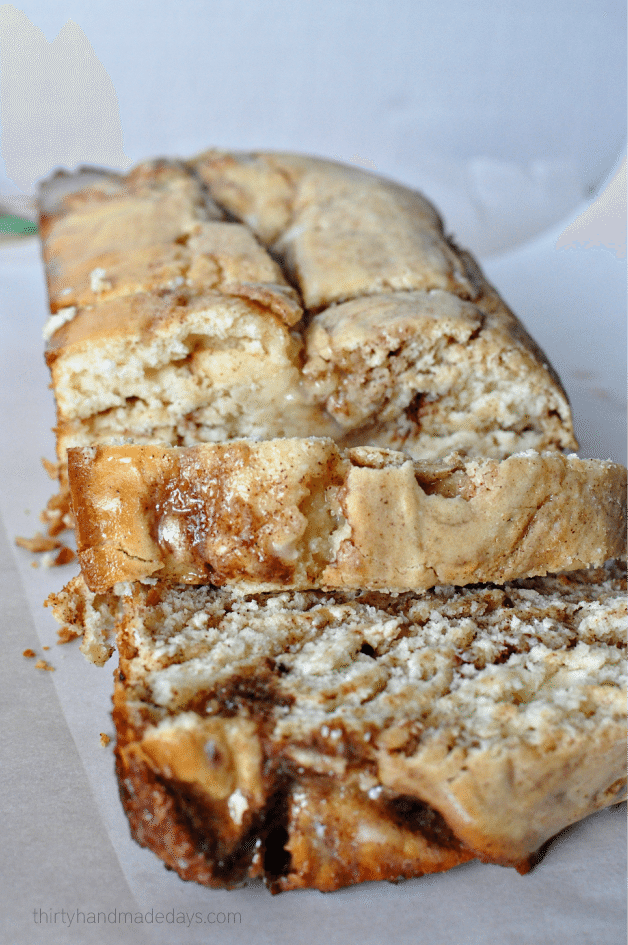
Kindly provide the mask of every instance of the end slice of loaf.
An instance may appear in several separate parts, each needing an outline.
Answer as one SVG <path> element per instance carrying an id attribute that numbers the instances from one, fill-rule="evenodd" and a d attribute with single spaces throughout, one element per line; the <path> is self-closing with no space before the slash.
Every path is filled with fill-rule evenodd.
<path id="1" fill-rule="evenodd" d="M 625 567 L 613 563 L 604 569 L 461 589 L 440 586 L 420 597 L 354 592 L 242 595 L 229 588 L 129 584 L 125 594 L 92 594 L 80 576 L 51 601 L 57 617 L 93 637 L 115 631 L 120 659 L 114 702 L 117 767 L 121 796 L 135 840 L 154 851 L 183 878 L 212 886 L 231 886 L 261 875 L 275 891 L 307 887 L 329 890 L 360 881 L 406 877 L 447 869 L 473 857 L 527 871 L 537 850 L 562 828 L 623 797 L 625 789 L 625 648 L 626 594 Z"/>
<path id="2" fill-rule="evenodd" d="M 418 590 L 445 583 L 457 585 L 510 579 L 601 564 L 625 553 L 626 470 L 616 464 L 554 453 L 514 455 L 502 461 L 450 459 L 439 463 L 414 462 L 402 453 L 372 448 L 341 449 L 330 439 L 309 438 L 205 444 L 185 449 L 138 445 L 88 447 L 69 451 L 69 474 L 76 520 L 77 549 L 85 578 L 92 590 L 105 591 L 116 583 L 154 576 L 184 583 L 235 584 L 252 591 L 289 588 L 342 587 L 395 591 Z"/>

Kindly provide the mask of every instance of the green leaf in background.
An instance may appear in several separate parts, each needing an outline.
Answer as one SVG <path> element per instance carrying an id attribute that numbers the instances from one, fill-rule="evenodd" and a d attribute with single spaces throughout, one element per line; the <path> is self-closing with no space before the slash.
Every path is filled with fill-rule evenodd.
<path id="1" fill-rule="evenodd" d="M 0 217 L 0 234 L 31 235 L 37 233 L 37 225 L 33 222 L 27 219 L 18 216 L 10 215 L 4 215 Z"/>

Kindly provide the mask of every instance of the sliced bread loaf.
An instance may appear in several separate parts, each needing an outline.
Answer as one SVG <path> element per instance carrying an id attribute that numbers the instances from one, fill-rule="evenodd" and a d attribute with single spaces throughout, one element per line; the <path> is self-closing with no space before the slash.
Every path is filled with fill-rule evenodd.
<path id="1" fill-rule="evenodd" d="M 460 589 L 438 587 L 421 596 L 353 592 L 241 595 L 232 589 L 161 584 L 119 586 L 116 594 L 92 594 L 80 576 L 51 601 L 58 618 L 105 647 L 107 634 L 115 632 L 120 659 L 114 702 L 120 791 L 135 840 L 154 851 L 183 878 L 214 886 L 234 885 L 262 875 L 274 891 L 306 887 L 330 890 L 361 881 L 415 876 L 448 868 L 474 857 L 526 871 L 540 847 L 562 828 L 623 797 L 625 789 L 625 649 L 626 595 L 625 568 L 614 563 L 603 569 Z"/>

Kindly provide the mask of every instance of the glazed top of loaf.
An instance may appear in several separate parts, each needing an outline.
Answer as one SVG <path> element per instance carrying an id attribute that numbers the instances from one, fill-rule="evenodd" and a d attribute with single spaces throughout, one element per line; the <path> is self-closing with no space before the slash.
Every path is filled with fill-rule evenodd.
<path id="1" fill-rule="evenodd" d="M 217 357 L 243 343 L 241 337 L 213 337 L 212 325 L 229 319 L 258 319 L 257 335 L 265 334 L 264 320 L 285 351 L 268 372 L 283 372 L 299 407 L 292 427 L 273 414 L 261 435 L 331 435 L 349 445 L 368 443 L 405 448 L 419 456 L 441 456 L 455 448 L 468 454 L 501 456 L 527 448 L 575 448 L 567 396 L 546 357 L 484 277 L 474 260 L 446 238 L 438 213 L 421 194 L 370 173 L 333 162 L 287 154 L 229 154 L 212 150 L 190 161 L 146 161 L 127 176 L 92 172 L 55 178 L 43 188 L 41 228 L 52 315 L 45 331 L 62 434 L 73 420 L 111 412 L 128 403 L 152 402 L 155 373 L 178 368 L 183 358 L 195 359 L 199 344 Z M 111 413 L 112 430 L 89 436 L 136 435 L 151 423 L 175 442 L 176 419 L 152 409 L 126 426 Z M 127 378 L 121 353 L 127 344 L 145 352 L 139 377 Z M 185 414 L 195 416 L 207 406 L 185 394 Z M 112 391 L 97 367 L 112 362 Z M 228 423 L 213 422 L 220 439 Z M 227 436 L 251 435 L 236 426 Z M 199 311 L 208 336 L 199 336 Z M 245 414 L 256 408 L 252 392 Z M 157 399 L 167 399 L 160 386 Z"/>

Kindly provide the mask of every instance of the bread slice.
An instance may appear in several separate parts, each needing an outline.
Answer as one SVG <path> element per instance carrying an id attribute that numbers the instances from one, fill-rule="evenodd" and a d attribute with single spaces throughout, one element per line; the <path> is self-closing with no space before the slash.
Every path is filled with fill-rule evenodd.
<path id="1" fill-rule="evenodd" d="M 57 410 L 57 454 L 63 472 L 68 447 L 126 440 L 184 445 L 242 437 L 331 436 L 345 446 L 371 444 L 405 449 L 415 457 L 438 458 L 456 449 L 468 455 L 501 457 L 526 449 L 575 448 L 568 398 L 544 356 L 468 257 L 446 241 L 438 214 L 421 195 L 374 176 L 329 162 L 286 156 L 217 156 L 213 153 L 193 162 L 147 161 L 126 176 L 94 171 L 57 176 L 43 188 L 41 230 L 52 315 L 44 330 Z M 281 225 L 270 226 L 281 206 Z"/>
<path id="2" fill-rule="evenodd" d="M 394 591 L 419 590 L 446 583 L 457 585 L 510 579 L 601 564 L 626 552 L 626 469 L 620 465 L 552 452 L 519 454 L 503 460 L 465 460 L 455 456 L 439 463 L 413 462 L 403 453 L 364 447 L 343 451 L 330 438 L 232 442 L 184 448 L 132 445 L 77 448 L 69 451 L 69 474 L 75 512 L 77 547 L 83 573 L 91 590 L 105 591 L 117 583 L 152 576 L 185 583 L 235 584 L 254 591 L 294 588 L 338 587 Z"/>
<path id="3" fill-rule="evenodd" d="M 422 596 L 318 591 L 243 596 L 230 588 L 137 583 L 104 595 L 89 593 L 81 576 L 51 600 L 58 618 L 95 637 L 115 628 L 120 659 L 114 702 L 120 794 L 136 841 L 156 852 L 181 877 L 211 886 L 232 886 L 261 875 L 274 891 L 311 887 L 326 891 L 366 880 L 397 879 L 446 869 L 473 857 L 527 871 L 540 847 L 565 826 L 622 799 L 625 789 L 625 655 L 626 595 L 625 567 L 611 563 L 603 569 L 460 589 L 439 586 Z"/>

